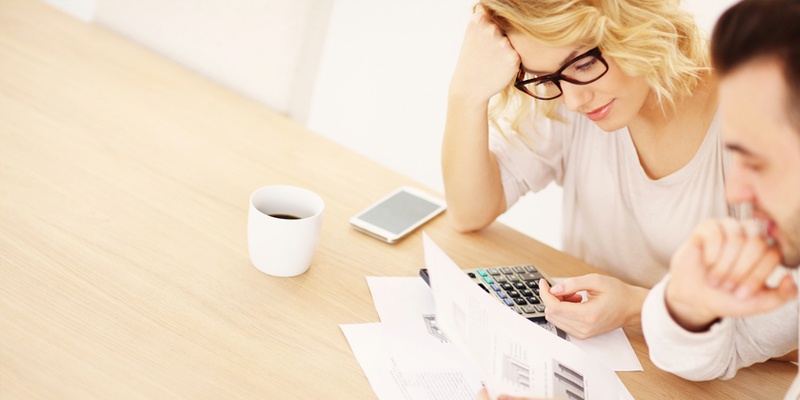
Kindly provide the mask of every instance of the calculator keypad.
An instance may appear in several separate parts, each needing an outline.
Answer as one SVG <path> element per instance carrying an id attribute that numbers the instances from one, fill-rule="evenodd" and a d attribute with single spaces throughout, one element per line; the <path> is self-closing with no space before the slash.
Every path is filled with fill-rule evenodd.
<path id="1" fill-rule="evenodd" d="M 467 271 L 469 276 L 488 293 L 518 313 L 528 318 L 544 318 L 544 306 L 539 295 L 539 280 L 546 277 L 533 265 L 519 265 L 515 266 L 480 268 L 473 270 Z"/>

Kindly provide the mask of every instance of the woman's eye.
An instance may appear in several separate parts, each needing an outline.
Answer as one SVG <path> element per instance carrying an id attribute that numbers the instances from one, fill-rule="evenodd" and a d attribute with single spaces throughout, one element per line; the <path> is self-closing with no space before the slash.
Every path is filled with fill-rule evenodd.
<path id="1" fill-rule="evenodd" d="M 556 84 L 552 81 L 548 80 L 544 81 L 540 81 L 535 84 L 539 87 L 546 88 L 554 87 L 555 85 Z"/>
<path id="2" fill-rule="evenodd" d="M 580 71 L 584 70 L 589 69 L 595 65 L 598 59 L 592 58 L 591 59 L 585 62 L 577 64 L 575 68 Z"/>

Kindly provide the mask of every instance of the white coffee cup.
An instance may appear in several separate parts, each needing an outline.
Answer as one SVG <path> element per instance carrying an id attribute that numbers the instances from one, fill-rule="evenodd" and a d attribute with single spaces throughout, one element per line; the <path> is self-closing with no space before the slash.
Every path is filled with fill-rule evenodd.
<path id="1" fill-rule="evenodd" d="M 294 186 L 280 185 L 264 186 L 252 193 L 249 204 L 248 223 L 248 246 L 251 262 L 259 270 L 270 275 L 282 277 L 296 276 L 305 272 L 311 265 L 321 228 L 324 203 L 322 199 L 312 191 Z"/>

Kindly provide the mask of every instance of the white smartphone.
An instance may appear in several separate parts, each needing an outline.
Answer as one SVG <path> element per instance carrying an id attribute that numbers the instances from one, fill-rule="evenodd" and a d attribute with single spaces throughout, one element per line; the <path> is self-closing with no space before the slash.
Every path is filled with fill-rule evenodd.
<path id="1" fill-rule="evenodd" d="M 445 202 L 441 199 L 434 197 L 414 188 L 405 186 L 396 190 L 352 217 L 349 222 L 353 227 L 362 232 L 388 243 L 394 243 L 439 214 L 446 208 Z"/>

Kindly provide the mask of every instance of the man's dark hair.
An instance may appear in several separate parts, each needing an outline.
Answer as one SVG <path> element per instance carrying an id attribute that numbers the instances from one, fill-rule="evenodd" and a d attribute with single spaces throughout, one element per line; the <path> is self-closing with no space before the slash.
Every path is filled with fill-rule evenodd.
<path id="1" fill-rule="evenodd" d="M 760 58 L 772 58 L 779 61 L 783 70 L 788 97 L 785 101 L 790 122 L 800 132 L 800 0 L 743 0 L 723 13 L 719 19 L 713 32 L 711 46 L 711 56 L 713 64 L 718 74 L 723 76 L 738 67 L 750 61 Z"/>

